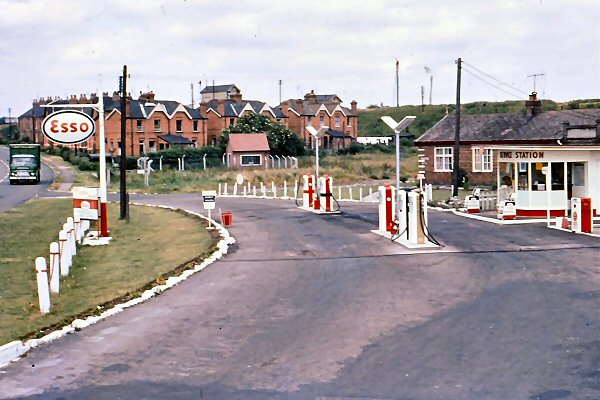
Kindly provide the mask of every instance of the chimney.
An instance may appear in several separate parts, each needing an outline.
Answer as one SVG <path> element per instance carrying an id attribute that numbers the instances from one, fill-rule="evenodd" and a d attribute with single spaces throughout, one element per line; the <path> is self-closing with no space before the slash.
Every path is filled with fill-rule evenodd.
<path id="1" fill-rule="evenodd" d="M 353 113 L 357 113 L 357 101 L 355 100 L 354 99 L 351 103 L 351 109 Z"/>
<path id="2" fill-rule="evenodd" d="M 280 108 L 282 112 L 285 116 L 289 116 L 288 115 L 289 102 L 287 100 L 285 101 L 284 101 L 280 104 Z"/>
<path id="3" fill-rule="evenodd" d="M 297 110 L 298 114 L 302 114 L 303 112 L 303 104 L 304 104 L 303 100 L 299 99 L 297 99 L 296 102 L 296 112 Z"/>
<path id="4" fill-rule="evenodd" d="M 86 94 L 80 94 L 79 102 L 83 104 L 86 103 L 88 103 L 88 100 Z"/>
<path id="5" fill-rule="evenodd" d="M 120 97 L 119 92 L 115 91 L 114 90 L 112 97 L 112 102 L 114 103 L 118 103 L 120 101 Z"/>
<path id="6" fill-rule="evenodd" d="M 529 99 L 526 103 L 527 113 L 532 116 L 535 116 L 541 113 L 541 101 L 537 100 L 537 92 L 533 92 L 531 93 L 533 94 L 529 95 Z"/>
<path id="7" fill-rule="evenodd" d="M 206 117 L 207 109 L 207 103 L 205 102 L 201 102 L 199 105 L 199 110 L 202 116 Z"/>
<path id="8" fill-rule="evenodd" d="M 569 125 L 570 125 L 568 121 L 564 121 L 562 124 L 562 140 L 567 140 L 568 136 L 568 131 Z"/>
<path id="9" fill-rule="evenodd" d="M 75 95 L 71 95 L 69 99 L 69 104 L 77 104 L 78 100 L 77 102 L 77 96 Z"/>
<path id="10" fill-rule="evenodd" d="M 229 94 L 229 99 L 230 97 L 231 101 L 237 104 L 241 103 L 242 101 L 242 94 L 240 93 L 235 93 L 235 92 Z"/>
<path id="11" fill-rule="evenodd" d="M 225 107 L 224 100 L 220 99 L 218 100 L 217 101 L 217 112 L 220 114 L 218 115 L 224 116 L 224 109 Z"/>
<path id="12" fill-rule="evenodd" d="M 311 92 L 306 94 L 304 97 L 306 101 L 307 100 L 309 104 L 316 104 L 316 96 L 313 89 Z"/>

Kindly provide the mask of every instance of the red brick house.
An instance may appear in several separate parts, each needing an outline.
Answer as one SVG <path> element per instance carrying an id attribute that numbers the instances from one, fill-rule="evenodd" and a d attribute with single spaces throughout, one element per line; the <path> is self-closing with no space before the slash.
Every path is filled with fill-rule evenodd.
<path id="1" fill-rule="evenodd" d="M 342 101 L 336 94 L 326 95 L 317 95 L 312 91 L 305 95 L 303 99 L 289 99 L 282 102 L 278 107 L 287 118 L 287 125 L 290 130 L 302 138 L 307 148 L 314 148 L 313 138 L 305 129 L 309 125 L 318 129 L 323 126 L 330 126 L 330 131 L 324 137 L 322 141 L 323 148 L 329 149 L 345 147 L 358 137 L 357 101 L 352 101 L 350 109 L 342 106 Z"/>
<path id="2" fill-rule="evenodd" d="M 266 133 L 242 133 L 240 134 L 230 134 L 226 151 L 227 162 L 230 167 L 235 168 L 268 168 L 268 164 L 270 148 L 268 142 Z"/>
<path id="3" fill-rule="evenodd" d="M 281 122 L 287 127 L 287 117 L 277 108 L 273 108 L 264 102 L 253 100 L 243 100 L 242 93 L 229 93 L 228 98 L 224 99 L 217 99 L 201 102 L 200 107 L 201 114 L 206 116 L 207 120 L 207 144 L 216 145 L 224 129 L 236 124 L 239 118 L 248 113 L 254 113 L 266 116 L 273 121 Z"/>
<path id="4" fill-rule="evenodd" d="M 206 117 L 200 114 L 200 110 L 190 108 L 176 101 L 162 100 L 156 100 L 153 92 L 142 94 L 136 101 L 129 97 L 126 125 L 127 145 L 127 155 L 137 156 L 175 146 L 187 146 L 200 147 L 206 144 Z M 57 99 L 53 100 L 41 100 L 19 118 L 19 125 L 31 140 L 33 119 L 35 115 L 36 133 L 36 141 L 44 145 L 51 145 L 41 132 L 41 121 L 50 113 L 54 111 L 51 107 L 41 107 L 42 104 L 74 104 L 97 103 L 97 94 L 92 94 L 89 99 L 84 94 L 79 97 L 73 96 L 68 100 Z M 111 97 L 107 93 L 103 93 L 105 120 L 105 136 L 107 153 L 115 156 L 120 154 L 121 142 L 121 109 L 120 98 L 116 92 Z M 98 134 L 98 126 L 96 126 L 96 134 L 86 142 L 79 144 L 77 148 L 91 152 L 95 152 L 99 149 Z M 81 109 L 90 115 L 97 121 L 99 114 L 91 109 Z"/>

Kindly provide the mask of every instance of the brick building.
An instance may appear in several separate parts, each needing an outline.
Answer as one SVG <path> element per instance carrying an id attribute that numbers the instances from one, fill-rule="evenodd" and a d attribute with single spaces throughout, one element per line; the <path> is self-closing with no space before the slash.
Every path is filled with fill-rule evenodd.
<path id="1" fill-rule="evenodd" d="M 200 104 L 200 113 L 207 117 L 207 143 L 211 145 L 216 145 L 224 129 L 229 127 L 237 123 L 238 119 L 247 113 L 254 113 L 266 116 L 273 121 L 281 122 L 287 127 L 287 117 L 280 109 L 271 107 L 264 102 L 253 100 L 243 100 L 241 92 L 229 93 L 228 98 L 224 99 L 212 99 L 206 102 L 202 101 Z"/>
<path id="2" fill-rule="evenodd" d="M 358 136 L 357 102 L 352 100 L 350 109 L 342 106 L 342 101 L 336 94 L 326 95 L 317 95 L 312 91 L 305 95 L 303 99 L 289 99 L 282 102 L 278 107 L 287 118 L 287 124 L 288 128 L 302 138 L 307 148 L 314 148 L 312 136 L 306 131 L 306 127 L 310 125 L 317 129 L 323 126 L 330 126 L 330 131 L 324 136 L 322 146 L 327 149 L 346 147 Z"/>
<path id="3" fill-rule="evenodd" d="M 202 116 L 198 109 L 192 109 L 176 101 L 162 100 L 156 100 L 153 92 L 142 94 L 136 101 L 129 97 L 127 104 L 128 109 L 126 122 L 127 148 L 127 155 L 137 156 L 155 151 L 169 148 L 173 146 L 188 146 L 199 147 L 206 144 L 206 117 Z M 41 107 L 42 105 L 77 104 L 97 103 L 97 94 L 92 94 L 89 99 L 85 95 L 71 96 L 68 100 L 60 99 L 42 99 L 34 103 L 32 108 L 19 117 L 19 125 L 22 135 L 30 138 L 30 140 L 44 145 L 51 145 L 41 132 L 41 123 L 44 118 L 55 110 L 51 107 Z M 111 96 L 107 93 L 103 93 L 105 120 L 105 136 L 107 153 L 115 156 L 120 154 L 121 142 L 121 107 L 119 94 L 115 93 Z M 96 152 L 99 146 L 97 133 L 86 142 L 76 145 L 79 149 L 91 152 Z M 91 109 L 81 109 L 97 121 L 99 115 Z M 35 118 L 35 141 L 32 126 Z"/>
<path id="4" fill-rule="evenodd" d="M 579 126 L 599 125 L 600 121 L 600 109 L 560 110 L 541 112 L 541 102 L 537 100 L 535 92 L 526 103 L 527 113 L 507 113 L 468 115 L 460 115 L 460 168 L 464 170 L 470 184 L 481 185 L 497 185 L 498 173 L 497 169 L 498 151 L 493 149 L 501 146 L 549 146 L 560 147 L 562 138 L 566 137 L 566 131 Z M 453 180 L 453 150 L 456 121 L 455 115 L 447 115 L 415 141 L 415 145 L 422 149 L 421 155 L 424 162 L 426 182 L 436 184 L 451 184 Z"/>

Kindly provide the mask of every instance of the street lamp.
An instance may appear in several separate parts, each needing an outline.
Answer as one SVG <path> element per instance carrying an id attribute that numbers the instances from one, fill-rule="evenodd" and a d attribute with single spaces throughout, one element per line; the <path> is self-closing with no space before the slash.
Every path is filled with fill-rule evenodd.
<path id="1" fill-rule="evenodd" d="M 394 130 L 395 134 L 396 148 L 396 214 L 398 219 L 400 209 L 399 208 L 400 204 L 399 200 L 400 180 L 400 145 L 401 131 L 409 127 L 413 123 L 417 116 L 407 116 L 402 119 L 399 123 L 389 116 L 382 116 L 381 118 L 390 128 Z M 414 135 L 406 135 L 402 136 L 407 138 L 414 137 Z"/>
<path id="2" fill-rule="evenodd" d="M 319 180 L 319 144 L 321 136 L 330 128 L 327 126 L 322 126 L 318 131 L 312 126 L 308 125 L 306 129 L 311 135 L 315 137 L 316 147 L 316 174 L 315 176 L 317 192 L 317 198 L 318 200 L 320 195 Z"/>

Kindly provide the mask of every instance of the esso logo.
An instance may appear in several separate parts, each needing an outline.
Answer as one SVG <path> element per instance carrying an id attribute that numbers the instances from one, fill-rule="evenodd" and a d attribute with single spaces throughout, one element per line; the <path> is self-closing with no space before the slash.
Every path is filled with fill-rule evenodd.
<path id="1" fill-rule="evenodd" d="M 63 144 L 74 144 L 82 142 L 89 138 L 95 131 L 95 122 L 90 116 L 80 111 L 70 110 L 61 110 L 47 116 L 42 123 L 42 131 L 47 138 L 55 142 Z"/>

